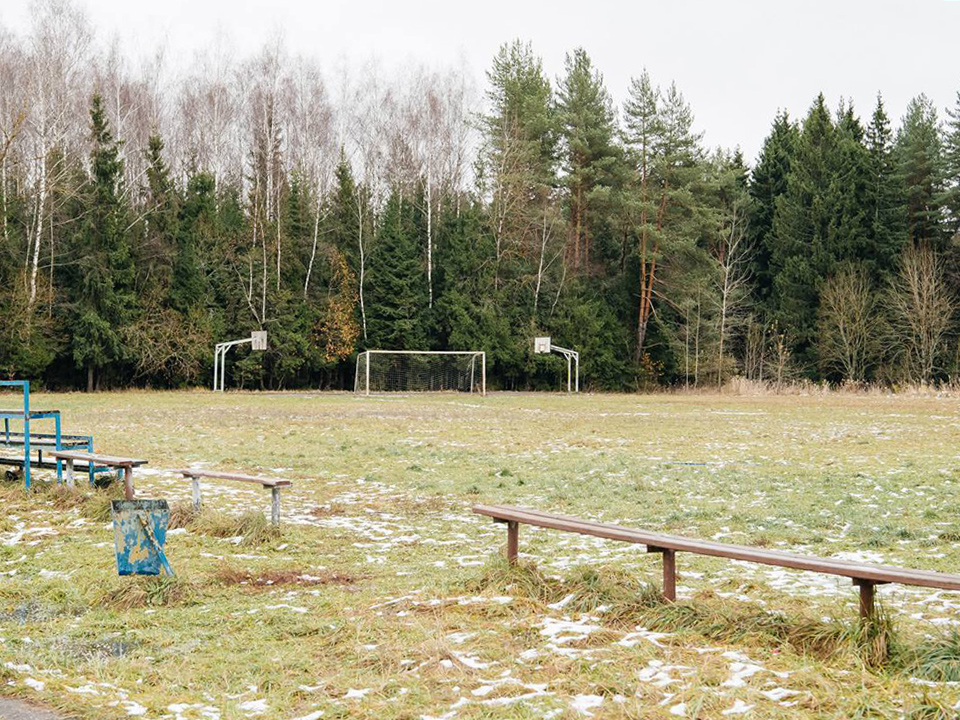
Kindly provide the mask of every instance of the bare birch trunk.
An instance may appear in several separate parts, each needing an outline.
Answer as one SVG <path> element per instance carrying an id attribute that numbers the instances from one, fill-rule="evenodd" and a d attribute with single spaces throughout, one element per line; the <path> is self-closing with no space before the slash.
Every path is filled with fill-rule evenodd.
<path id="1" fill-rule="evenodd" d="M 427 199 L 427 271 L 428 293 L 428 307 L 432 308 L 433 304 L 432 263 L 432 176 L 431 163 L 428 163 L 427 174 L 426 201 Z"/>
<path id="2" fill-rule="evenodd" d="M 307 300 L 310 280 L 315 260 L 318 243 L 320 218 L 320 212 L 322 201 L 322 194 L 318 188 L 312 247 L 311 254 L 307 270 L 304 287 L 304 299 Z"/>
<path id="3" fill-rule="evenodd" d="M 365 253 L 363 241 L 363 214 L 362 203 L 359 198 L 357 203 L 358 225 L 358 243 L 360 258 L 359 287 L 359 300 L 361 312 L 362 330 L 365 343 L 367 339 L 367 325 L 365 312 L 364 295 L 365 263 Z"/>

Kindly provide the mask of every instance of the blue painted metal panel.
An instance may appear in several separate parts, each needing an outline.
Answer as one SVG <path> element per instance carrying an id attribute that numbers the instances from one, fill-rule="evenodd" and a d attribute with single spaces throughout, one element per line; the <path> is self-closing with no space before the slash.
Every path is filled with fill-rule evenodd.
<path id="1" fill-rule="evenodd" d="M 24 447 L 23 461 L 0 457 L 0 464 L 10 464 L 22 467 L 26 489 L 31 486 L 32 470 L 31 453 L 34 448 L 38 451 L 37 465 L 44 467 L 49 466 L 42 461 L 42 452 L 52 444 L 54 449 L 84 449 L 90 453 L 94 452 L 92 436 L 65 435 L 62 433 L 60 412 L 56 410 L 48 411 L 30 409 L 30 382 L 23 380 L 0 380 L 0 387 L 19 387 L 23 395 L 23 410 L 9 411 L 0 410 L 0 416 L 4 421 L 3 432 L 0 436 L 0 446 L 11 447 Z M 55 433 L 31 433 L 31 420 L 54 419 Z M 94 487 L 95 473 L 113 472 L 112 468 L 98 467 L 91 464 L 87 468 L 91 487 Z M 55 464 L 58 485 L 63 479 L 63 461 L 57 460 Z M 10 419 L 22 421 L 23 432 L 11 432 Z"/>
<path id="2" fill-rule="evenodd" d="M 165 536 L 169 520 L 169 507 L 166 500 L 112 500 L 112 511 L 115 539 L 117 569 L 120 575 L 158 575 L 162 567 L 169 576 L 174 574 L 164 553 Z"/>

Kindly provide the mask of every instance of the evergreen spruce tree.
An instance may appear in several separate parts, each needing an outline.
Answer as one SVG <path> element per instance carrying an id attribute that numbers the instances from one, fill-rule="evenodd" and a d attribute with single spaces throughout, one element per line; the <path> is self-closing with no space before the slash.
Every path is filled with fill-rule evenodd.
<path id="1" fill-rule="evenodd" d="M 899 179 L 897 175 L 893 146 L 893 134 L 882 98 L 878 96 L 877 104 L 866 132 L 865 141 L 869 156 L 868 165 L 869 176 L 866 188 L 865 203 L 872 254 L 867 260 L 869 269 L 874 279 L 889 279 L 896 268 L 900 251 L 906 238 L 903 210 L 903 198 Z"/>
<path id="2" fill-rule="evenodd" d="M 174 257 L 173 274 L 169 296 L 170 305 L 185 314 L 194 308 L 203 304 L 207 289 L 200 261 L 200 250 L 211 238 L 216 228 L 216 209 L 215 184 L 213 176 L 207 173 L 200 173 L 190 178 L 178 223 L 176 252 Z"/>
<path id="3" fill-rule="evenodd" d="M 756 165 L 752 172 L 749 188 L 750 200 L 750 217 L 749 230 L 753 252 L 751 267 L 757 295 L 761 301 L 766 301 L 772 293 L 774 272 L 771 263 L 775 242 L 774 221 L 777 199 L 786 193 L 788 180 L 799 138 L 799 130 L 786 112 L 778 112 L 770 133 L 765 140 Z"/>
<path id="4" fill-rule="evenodd" d="M 955 243 L 960 241 L 960 198 L 960 92 L 958 92 L 955 107 L 947 110 L 948 120 L 944 138 L 944 149 L 943 156 L 944 164 L 945 186 L 941 201 L 946 213 L 947 231 Z"/>
<path id="5" fill-rule="evenodd" d="M 926 96 L 921 94 L 909 103 L 898 134 L 895 148 L 898 171 L 906 197 L 906 216 L 908 237 L 915 244 L 928 244 L 936 248 L 941 246 L 943 231 L 941 224 L 941 196 L 943 185 L 942 147 L 941 134 L 936 108 Z"/>
<path id="6" fill-rule="evenodd" d="M 165 146 L 161 136 L 154 134 L 149 137 L 146 155 L 146 189 L 145 230 L 136 260 L 138 269 L 146 279 L 147 285 L 142 289 L 150 296 L 162 295 L 168 290 L 172 276 L 171 259 L 174 255 L 171 240 L 177 237 L 179 219 L 180 199 L 163 156 Z"/>
<path id="7" fill-rule="evenodd" d="M 128 234 L 127 209 L 122 198 L 123 162 L 119 155 L 119 144 L 111 133 L 100 95 L 94 95 L 90 111 L 93 148 L 91 155 L 92 175 L 86 201 L 85 219 L 80 232 L 83 255 L 79 265 L 82 278 L 76 305 L 76 316 L 72 337 L 72 354 L 77 367 L 87 370 L 87 391 L 91 391 L 98 385 L 96 373 L 125 358 L 122 330 L 131 322 L 136 310 L 136 296 L 134 292 L 135 270 Z"/>
<path id="8" fill-rule="evenodd" d="M 828 254 L 833 261 L 863 262 L 871 272 L 876 273 L 878 257 L 870 236 L 869 212 L 867 206 L 867 190 L 870 183 L 870 154 L 864 143 L 865 131 L 852 106 L 841 104 L 836 120 L 836 151 L 833 158 L 831 194 L 835 216 L 829 237 Z"/>
<path id="9" fill-rule="evenodd" d="M 837 204 L 834 167 L 837 150 L 837 132 L 822 94 L 816 99 L 803 123 L 785 194 L 777 198 L 774 219 L 774 240 L 772 251 L 774 317 L 779 326 L 788 330 L 796 353 L 802 362 L 815 366 L 816 317 L 820 282 L 833 270 L 835 258 L 832 240 Z"/>
<path id="10" fill-rule="evenodd" d="M 422 318 L 427 306 L 424 260 L 419 247 L 414 206 L 408 199 L 402 199 L 399 191 L 393 190 L 384 210 L 378 233 L 376 257 L 371 261 L 367 310 L 370 346 L 379 349 L 406 350 L 419 350 L 429 347 Z"/>

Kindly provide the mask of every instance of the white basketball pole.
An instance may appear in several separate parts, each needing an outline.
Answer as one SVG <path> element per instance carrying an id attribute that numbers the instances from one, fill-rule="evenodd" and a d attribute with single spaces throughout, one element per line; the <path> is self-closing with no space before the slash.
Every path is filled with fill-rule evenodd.
<path id="1" fill-rule="evenodd" d="M 214 368 L 214 377 L 213 390 L 223 392 L 225 388 L 225 359 L 228 350 L 235 346 L 248 343 L 252 344 L 254 350 L 262 350 L 266 349 L 266 331 L 254 331 L 249 338 L 226 342 L 222 342 L 215 345 Z"/>
<path id="2" fill-rule="evenodd" d="M 567 391 L 579 393 L 579 352 L 552 344 L 550 337 L 535 337 L 534 352 L 540 354 L 547 354 L 553 352 L 563 355 L 567 361 L 568 368 L 567 387 Z M 575 363 L 575 372 L 572 368 Z"/>

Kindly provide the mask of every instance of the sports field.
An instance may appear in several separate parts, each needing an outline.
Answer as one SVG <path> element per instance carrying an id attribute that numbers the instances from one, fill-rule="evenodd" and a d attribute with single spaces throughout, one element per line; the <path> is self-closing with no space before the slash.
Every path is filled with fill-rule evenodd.
<path id="1" fill-rule="evenodd" d="M 523 527 L 520 569 L 503 564 L 504 528 L 470 513 L 475 502 L 516 504 L 677 534 L 960 573 L 960 400 L 948 397 L 845 396 L 736 398 L 711 396 L 543 395 L 360 397 L 344 394 L 125 393 L 34 396 L 33 407 L 54 406 L 63 411 L 65 431 L 94 433 L 99 451 L 149 458 L 136 476 L 139 496 L 170 499 L 176 527 L 166 541 L 176 580 L 118 578 L 105 497 L 4 486 L 0 539 L 0 661 L 5 691 L 84 717 L 189 720 L 363 718 L 926 718 L 953 717 L 960 704 L 960 594 L 897 586 L 877 589 L 886 620 L 865 632 L 857 622 L 855 588 L 846 579 L 680 554 L 677 605 L 658 602 L 659 558 L 636 546 Z M 235 483 L 208 481 L 203 515 L 188 513 L 189 487 L 174 470 L 191 464 L 291 478 L 279 537 L 249 511 L 269 509 L 269 492 Z"/>

